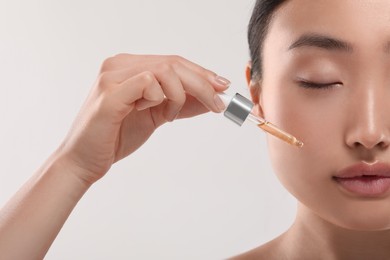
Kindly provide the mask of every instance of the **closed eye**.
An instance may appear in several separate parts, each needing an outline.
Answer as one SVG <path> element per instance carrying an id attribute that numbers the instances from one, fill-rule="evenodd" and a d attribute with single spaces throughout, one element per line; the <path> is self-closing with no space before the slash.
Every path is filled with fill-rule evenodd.
<path id="1" fill-rule="evenodd" d="M 334 82 L 324 83 L 314 82 L 303 80 L 299 80 L 298 83 L 301 87 L 311 89 L 323 89 L 323 90 L 332 88 L 338 86 L 342 85 L 342 83 L 340 82 Z"/>

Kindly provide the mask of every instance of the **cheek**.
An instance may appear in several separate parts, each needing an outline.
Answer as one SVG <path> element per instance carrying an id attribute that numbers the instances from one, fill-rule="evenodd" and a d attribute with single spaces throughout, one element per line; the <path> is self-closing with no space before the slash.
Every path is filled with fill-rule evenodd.
<path id="1" fill-rule="evenodd" d="M 304 142 L 304 146 L 300 149 L 290 145 L 272 136 L 267 135 L 269 153 L 274 171 L 283 185 L 295 198 L 322 218 L 341 227 L 358 230 L 380 230 L 390 228 L 390 222 L 388 217 L 390 210 L 390 204 L 382 201 L 367 201 L 353 200 L 342 195 L 331 177 L 348 161 L 352 160 L 344 142 L 347 126 L 349 108 L 345 106 L 347 92 L 331 90 L 327 92 L 312 90 L 308 91 L 293 85 L 275 84 L 263 86 L 261 100 L 264 116 L 268 120 Z"/>
<path id="2" fill-rule="evenodd" d="M 328 193 L 324 184 L 332 181 L 332 175 L 338 168 L 343 159 L 341 155 L 343 150 L 343 127 L 344 115 L 338 111 L 343 100 L 330 91 L 326 93 L 322 90 L 307 90 L 292 84 L 284 84 L 275 82 L 271 85 L 264 85 L 261 98 L 265 118 L 305 143 L 302 148 L 296 148 L 268 135 L 268 147 L 273 167 L 278 177 L 284 186 L 297 198 L 301 201 L 313 199 L 313 203 L 318 203 L 319 198 Z"/>

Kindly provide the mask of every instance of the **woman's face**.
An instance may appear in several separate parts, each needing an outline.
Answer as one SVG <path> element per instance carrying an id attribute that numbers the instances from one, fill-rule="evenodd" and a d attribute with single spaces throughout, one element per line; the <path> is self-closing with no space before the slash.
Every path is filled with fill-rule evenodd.
<path id="1" fill-rule="evenodd" d="M 384 0 L 361 1 L 353 0 L 289 0 L 274 13 L 263 48 L 263 78 L 261 82 L 260 105 L 266 119 L 302 140 L 305 145 L 301 149 L 288 145 L 272 136 L 268 137 L 270 154 L 275 171 L 283 184 L 300 202 L 327 221 L 346 228 L 361 230 L 379 230 L 390 229 L 390 190 L 383 191 L 388 181 L 384 178 L 371 178 L 356 177 L 349 179 L 333 178 L 340 175 L 343 168 L 360 163 L 355 170 L 350 171 L 351 177 L 365 173 L 385 175 L 390 173 L 386 165 L 381 165 L 381 172 L 367 172 L 382 163 L 390 163 L 390 1 Z M 349 185 L 353 191 L 345 187 Z"/>

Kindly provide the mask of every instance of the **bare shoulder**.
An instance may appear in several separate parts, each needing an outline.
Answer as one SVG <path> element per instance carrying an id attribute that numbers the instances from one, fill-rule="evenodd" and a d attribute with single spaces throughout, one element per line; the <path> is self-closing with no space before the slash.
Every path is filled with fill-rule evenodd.
<path id="1" fill-rule="evenodd" d="M 233 257 L 228 259 L 229 260 L 252 260 L 265 259 L 269 260 L 276 259 L 284 259 L 285 257 L 281 245 L 282 236 L 280 236 L 266 243 L 249 251 L 239 255 Z"/>

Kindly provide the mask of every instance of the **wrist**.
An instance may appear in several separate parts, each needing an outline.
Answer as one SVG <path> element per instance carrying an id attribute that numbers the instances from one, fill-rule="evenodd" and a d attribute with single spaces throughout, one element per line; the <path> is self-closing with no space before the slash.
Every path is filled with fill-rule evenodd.
<path id="1" fill-rule="evenodd" d="M 69 175 L 70 177 L 75 179 L 79 182 L 87 189 L 96 181 L 91 178 L 92 174 L 85 169 L 81 167 L 80 166 L 70 155 L 59 150 L 56 150 L 48 160 L 51 161 L 52 164 L 54 168 L 65 170 L 65 174 Z"/>

